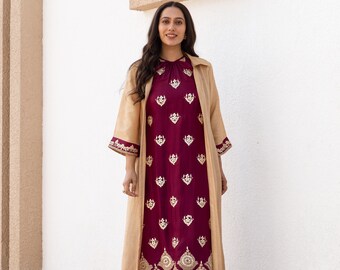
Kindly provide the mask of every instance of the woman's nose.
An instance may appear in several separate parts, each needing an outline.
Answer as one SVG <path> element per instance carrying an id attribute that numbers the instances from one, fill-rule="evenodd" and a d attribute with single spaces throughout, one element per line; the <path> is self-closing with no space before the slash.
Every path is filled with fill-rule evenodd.
<path id="1" fill-rule="evenodd" d="M 175 25 L 172 23 L 170 23 L 169 26 L 169 30 L 172 31 L 175 29 Z"/>

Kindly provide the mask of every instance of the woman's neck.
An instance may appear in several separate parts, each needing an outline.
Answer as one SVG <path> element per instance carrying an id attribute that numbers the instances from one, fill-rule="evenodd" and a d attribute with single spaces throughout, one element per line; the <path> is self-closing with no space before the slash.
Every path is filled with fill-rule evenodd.
<path id="1" fill-rule="evenodd" d="M 160 57 L 166 60 L 170 61 L 174 61 L 180 58 L 184 55 L 180 47 L 167 47 L 163 46 L 160 55 Z"/>

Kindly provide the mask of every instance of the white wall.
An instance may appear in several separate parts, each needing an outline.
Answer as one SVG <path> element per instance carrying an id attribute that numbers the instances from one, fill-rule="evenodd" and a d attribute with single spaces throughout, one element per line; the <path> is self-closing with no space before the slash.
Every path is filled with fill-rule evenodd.
<path id="1" fill-rule="evenodd" d="M 340 2 L 336 0 L 303 0 L 297 1 L 253 0 L 192 0 L 185 2 L 194 17 L 198 34 L 197 53 L 213 63 L 221 98 L 223 114 L 233 148 L 224 157 L 223 161 L 230 188 L 223 199 L 223 220 L 225 253 L 228 270 L 334 270 L 340 268 L 340 172 L 339 168 L 340 152 Z M 126 199 L 121 192 L 124 173 L 124 159 L 106 147 L 112 136 L 119 98 L 119 91 L 130 63 L 138 57 L 146 40 L 146 34 L 154 11 L 140 12 L 128 11 L 128 1 L 44 0 L 44 105 L 43 228 L 44 270 L 119 270 L 124 230 Z"/>

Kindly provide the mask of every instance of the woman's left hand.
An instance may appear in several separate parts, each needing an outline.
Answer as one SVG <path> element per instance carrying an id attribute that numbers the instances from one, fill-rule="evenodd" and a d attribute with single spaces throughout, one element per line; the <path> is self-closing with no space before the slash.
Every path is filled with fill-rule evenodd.
<path id="1" fill-rule="evenodd" d="M 222 188 L 222 195 L 226 192 L 228 188 L 227 184 L 227 180 L 225 176 L 223 171 L 221 172 Z"/>

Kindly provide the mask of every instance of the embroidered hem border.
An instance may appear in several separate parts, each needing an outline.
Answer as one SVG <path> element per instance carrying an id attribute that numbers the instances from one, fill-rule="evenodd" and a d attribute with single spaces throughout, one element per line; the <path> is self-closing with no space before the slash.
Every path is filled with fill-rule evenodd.
<path id="1" fill-rule="evenodd" d="M 124 141 L 124 140 L 114 137 L 113 137 L 110 142 L 108 146 L 111 149 L 119 153 L 124 155 L 127 154 L 138 156 L 139 156 L 139 154 L 140 146 L 136 144 Z"/>
<path id="2" fill-rule="evenodd" d="M 222 141 L 222 143 L 218 145 L 216 145 L 217 151 L 219 155 L 222 155 L 228 151 L 232 146 L 232 145 L 227 137 Z"/>
<path id="3" fill-rule="evenodd" d="M 197 270 L 211 270 L 213 269 L 212 264 L 212 252 L 207 260 L 204 264 L 201 260 L 200 263 L 196 261 L 195 257 L 192 255 L 187 246 L 187 249 L 181 257 L 179 261 L 176 263 L 167 252 L 165 248 L 164 251 L 162 255 L 158 264 L 154 264 L 154 267 L 148 263 L 148 262 L 144 257 L 142 252 L 139 263 L 139 267 L 138 270 L 160 270 L 160 268 L 156 267 L 159 266 L 163 268 L 161 269 L 167 270 L 179 270 L 177 266 L 181 267 L 180 269 L 185 270 L 193 270 L 194 268 Z"/>

